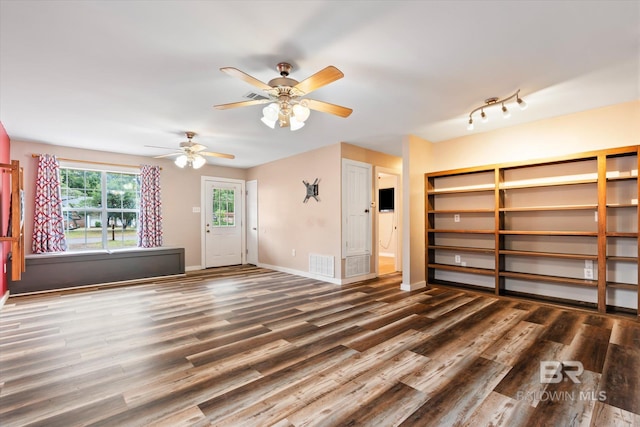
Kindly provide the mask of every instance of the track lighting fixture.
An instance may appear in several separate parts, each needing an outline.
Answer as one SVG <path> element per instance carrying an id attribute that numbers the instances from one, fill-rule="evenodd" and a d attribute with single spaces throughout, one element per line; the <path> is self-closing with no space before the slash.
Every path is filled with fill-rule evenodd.
<path id="1" fill-rule="evenodd" d="M 478 111 L 480 111 L 481 119 L 483 123 L 488 122 L 488 118 L 484 110 L 486 108 L 501 105 L 502 114 L 505 119 L 511 116 L 509 109 L 505 106 L 505 102 L 515 98 L 518 106 L 522 110 L 526 109 L 528 105 L 523 99 L 519 97 L 520 89 L 513 94 L 509 96 L 502 99 L 497 97 L 493 97 L 485 99 L 485 104 L 472 110 L 469 115 L 469 119 L 467 129 L 470 131 L 474 129 L 473 118 L 473 114 Z"/>

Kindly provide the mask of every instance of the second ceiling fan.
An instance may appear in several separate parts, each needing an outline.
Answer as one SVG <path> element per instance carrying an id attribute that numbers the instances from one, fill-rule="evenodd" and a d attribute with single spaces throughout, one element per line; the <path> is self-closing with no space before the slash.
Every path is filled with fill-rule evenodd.
<path id="1" fill-rule="evenodd" d="M 269 103 L 263 110 L 262 122 L 273 129 L 278 122 L 280 127 L 289 127 L 293 131 L 301 128 L 312 110 L 333 114 L 342 117 L 347 117 L 352 113 L 352 109 L 337 105 L 311 99 L 301 98 L 311 92 L 342 78 L 344 74 L 334 66 L 329 66 L 300 82 L 288 77 L 293 67 L 289 63 L 281 62 L 277 66 L 280 76 L 265 83 L 236 68 L 226 67 L 219 69 L 230 76 L 236 77 L 266 92 L 266 98 L 216 105 L 214 107 L 221 110 Z"/>

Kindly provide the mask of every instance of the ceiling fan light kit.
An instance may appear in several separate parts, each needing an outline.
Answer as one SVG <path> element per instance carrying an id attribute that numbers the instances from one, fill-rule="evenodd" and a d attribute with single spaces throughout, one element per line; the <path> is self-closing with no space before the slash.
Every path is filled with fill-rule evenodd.
<path id="1" fill-rule="evenodd" d="M 289 127 L 292 132 L 303 127 L 312 110 L 329 113 L 342 117 L 347 117 L 351 114 L 352 109 L 320 101 L 308 99 L 300 99 L 305 95 L 343 77 L 343 73 L 334 66 L 327 67 L 301 82 L 288 77 L 293 67 L 288 63 L 280 62 L 276 68 L 280 74 L 280 77 L 272 79 L 267 84 L 233 67 L 220 68 L 222 72 L 241 79 L 250 84 L 266 92 L 267 98 L 233 103 L 216 105 L 216 109 L 227 109 L 269 103 L 269 105 L 263 108 L 261 121 L 267 126 L 274 129 L 277 122 L 282 127 Z"/>
<path id="2" fill-rule="evenodd" d="M 162 158 L 177 155 L 179 156 L 174 160 L 175 165 L 181 168 L 188 166 L 194 169 L 199 169 L 206 164 L 206 160 L 205 156 L 234 159 L 235 155 L 220 153 L 203 151 L 208 148 L 203 145 L 195 143 L 192 140 L 195 135 L 195 132 L 187 131 L 185 133 L 187 137 L 187 141 L 181 142 L 179 149 L 172 153 L 156 156 L 153 158 Z M 168 147 L 153 147 L 166 149 Z"/>
<path id="3" fill-rule="evenodd" d="M 469 117 L 467 129 L 470 131 L 474 130 L 473 114 L 480 110 L 481 114 L 481 120 L 484 124 L 488 122 L 488 118 L 484 110 L 491 107 L 501 105 L 502 116 L 506 119 L 512 115 L 504 103 L 514 98 L 515 98 L 518 106 L 521 110 L 525 110 L 528 105 L 519 95 L 520 90 L 517 90 L 515 93 L 502 99 L 495 97 L 485 99 L 485 104 L 472 110 L 469 115 Z"/>

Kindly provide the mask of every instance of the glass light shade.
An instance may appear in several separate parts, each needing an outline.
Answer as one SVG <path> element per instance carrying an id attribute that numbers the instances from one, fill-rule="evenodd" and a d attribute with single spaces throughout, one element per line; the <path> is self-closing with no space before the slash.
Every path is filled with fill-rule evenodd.
<path id="1" fill-rule="evenodd" d="M 517 102 L 519 107 L 521 110 L 525 110 L 528 106 L 528 105 L 525 101 L 520 98 L 517 98 Z"/>
<path id="2" fill-rule="evenodd" d="M 469 122 L 467 129 L 467 130 L 472 131 L 474 128 L 473 121 L 470 117 L 468 124 Z"/>
<path id="3" fill-rule="evenodd" d="M 206 162 L 206 159 L 203 157 L 199 155 L 195 155 L 193 159 L 192 165 L 193 169 L 198 169 L 203 166 Z"/>
<path id="4" fill-rule="evenodd" d="M 174 162 L 178 167 L 183 168 L 187 165 L 188 161 L 188 160 L 187 156 L 183 154 L 177 157 Z"/>
<path id="5" fill-rule="evenodd" d="M 487 123 L 488 122 L 488 118 L 485 112 L 482 109 L 481 114 L 481 119 L 483 123 Z"/>
<path id="6" fill-rule="evenodd" d="M 304 122 L 297 119 L 296 116 L 291 116 L 289 119 L 289 124 L 291 131 L 295 131 L 303 127 L 304 127 L 305 123 Z"/>
<path id="7" fill-rule="evenodd" d="M 266 115 L 262 117 L 261 120 L 264 124 L 273 129 L 275 128 L 275 124 L 276 122 L 277 121 L 268 119 Z"/>
<path id="8" fill-rule="evenodd" d="M 508 109 L 503 105 L 502 106 L 503 118 L 509 118 L 511 115 Z"/>
<path id="9" fill-rule="evenodd" d="M 304 122 L 307 120 L 310 114 L 310 109 L 307 107 L 301 104 L 297 104 L 293 106 L 293 115 L 294 113 L 296 121 Z"/>
<path id="10" fill-rule="evenodd" d="M 264 117 L 268 119 L 269 121 L 273 121 L 275 122 L 278 118 L 280 108 L 279 107 L 277 103 L 271 103 L 263 109 L 263 113 Z"/>

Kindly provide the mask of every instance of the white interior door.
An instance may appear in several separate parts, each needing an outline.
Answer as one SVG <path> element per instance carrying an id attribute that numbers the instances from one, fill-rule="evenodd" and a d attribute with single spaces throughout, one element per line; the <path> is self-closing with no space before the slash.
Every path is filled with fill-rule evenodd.
<path id="1" fill-rule="evenodd" d="M 246 186 L 247 192 L 247 263 L 257 265 L 258 263 L 258 201 L 257 192 L 258 190 L 257 181 L 253 180 L 254 181 L 248 181 Z"/>
<path id="2" fill-rule="evenodd" d="M 371 221 L 371 213 L 372 187 L 371 182 L 372 168 L 370 164 L 343 159 L 343 257 L 371 254 L 371 236 L 372 232 Z"/>
<path id="3" fill-rule="evenodd" d="M 206 180 L 204 187 L 205 194 L 204 225 L 204 236 L 205 268 L 242 264 L 243 237 L 242 224 L 242 194 L 243 186 L 242 182 L 210 180 Z"/>

